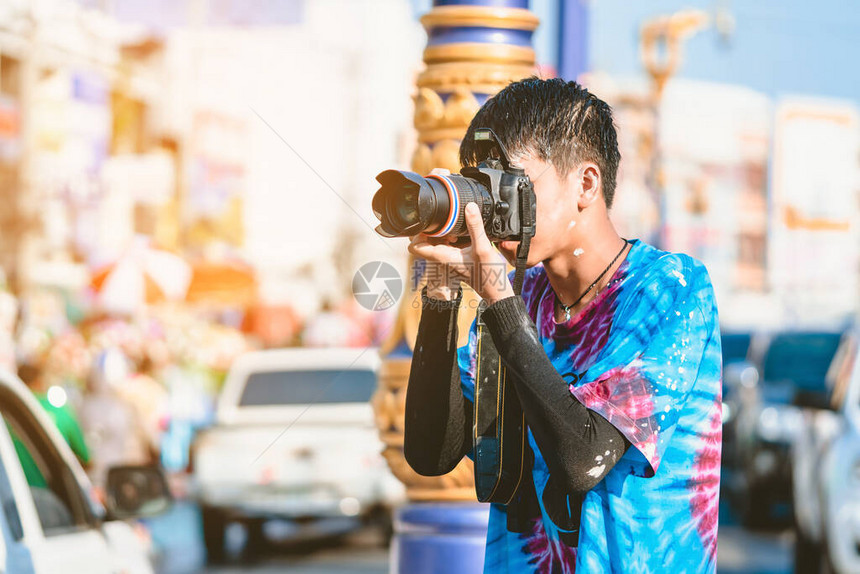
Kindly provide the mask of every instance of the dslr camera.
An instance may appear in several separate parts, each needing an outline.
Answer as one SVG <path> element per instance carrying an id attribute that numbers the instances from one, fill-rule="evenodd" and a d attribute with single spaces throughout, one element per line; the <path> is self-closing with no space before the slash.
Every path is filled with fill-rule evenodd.
<path id="1" fill-rule="evenodd" d="M 455 247 L 469 244 L 469 235 L 465 220 L 465 206 L 470 202 L 476 203 L 480 210 L 487 235 L 491 241 L 508 240 L 521 240 L 534 235 L 536 203 L 532 182 L 522 169 L 510 164 L 508 154 L 494 132 L 488 128 L 481 128 L 474 131 L 474 137 L 480 153 L 486 159 L 477 166 L 464 167 L 459 174 L 421 176 L 413 172 L 394 170 L 383 171 L 376 178 L 381 186 L 372 199 L 373 212 L 380 222 L 375 231 L 385 237 L 408 237 L 422 232 L 430 237 L 454 236 L 458 238 Z"/>

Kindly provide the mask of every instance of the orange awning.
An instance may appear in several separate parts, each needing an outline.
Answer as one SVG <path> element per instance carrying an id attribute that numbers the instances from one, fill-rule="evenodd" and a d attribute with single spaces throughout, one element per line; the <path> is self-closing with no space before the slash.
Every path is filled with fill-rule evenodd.
<path id="1" fill-rule="evenodd" d="M 240 264 L 201 262 L 192 265 L 192 274 L 186 297 L 186 302 L 235 307 L 246 307 L 255 303 L 258 295 L 258 286 L 255 273 L 252 268 Z"/>

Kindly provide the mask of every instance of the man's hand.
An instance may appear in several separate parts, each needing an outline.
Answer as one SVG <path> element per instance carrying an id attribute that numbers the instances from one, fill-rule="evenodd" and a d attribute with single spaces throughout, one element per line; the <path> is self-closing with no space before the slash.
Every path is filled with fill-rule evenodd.
<path id="1" fill-rule="evenodd" d="M 506 261 L 490 242 L 486 234 L 479 208 L 475 203 L 469 203 L 465 210 L 465 220 L 471 239 L 471 245 L 459 249 L 449 244 L 457 238 L 448 236 L 437 238 L 431 238 L 422 233 L 412 237 L 408 249 L 413 255 L 426 259 L 429 264 L 438 264 L 433 273 L 442 272 L 442 277 L 447 277 L 448 285 L 435 285 L 433 291 L 428 285 L 428 291 L 431 295 L 438 294 L 444 299 L 445 287 L 455 290 L 459 281 L 466 281 L 489 304 L 513 295 L 514 291 L 508 279 L 506 269 Z"/>

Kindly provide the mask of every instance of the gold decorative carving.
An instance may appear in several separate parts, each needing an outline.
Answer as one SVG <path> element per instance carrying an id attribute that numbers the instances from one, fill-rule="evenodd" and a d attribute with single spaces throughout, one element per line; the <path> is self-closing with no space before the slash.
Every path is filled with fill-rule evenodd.
<path id="1" fill-rule="evenodd" d="M 479 103 L 471 91 L 464 87 L 457 87 L 449 97 L 445 105 L 444 116 L 443 121 L 444 125 L 458 127 L 467 126 L 480 108 Z"/>
<path id="2" fill-rule="evenodd" d="M 465 131 L 464 126 L 467 126 L 480 107 L 478 101 L 470 90 L 462 86 L 453 87 L 452 92 L 444 103 L 441 96 L 435 91 L 429 88 L 420 88 L 415 100 L 415 111 L 414 124 L 422 133 L 443 128 L 453 128 L 459 130 L 456 137 L 460 137 Z"/>
<path id="3" fill-rule="evenodd" d="M 429 145 L 425 143 L 419 143 L 413 153 L 411 164 L 413 171 L 425 177 L 433 168 L 432 152 Z"/>
<path id="4" fill-rule="evenodd" d="M 420 74 L 417 81 L 418 88 L 430 87 L 441 92 L 450 92 L 460 86 L 467 87 L 473 92 L 492 94 L 497 92 L 511 82 L 527 77 L 535 72 L 534 67 L 529 65 L 482 64 L 457 62 L 440 64 L 429 67 Z"/>
<path id="5" fill-rule="evenodd" d="M 445 104 L 442 99 L 434 90 L 427 88 L 420 88 L 415 100 L 414 126 L 420 130 L 425 128 L 438 126 L 442 121 L 445 115 Z"/>
<path id="6" fill-rule="evenodd" d="M 459 172 L 460 167 L 459 154 L 460 140 L 447 139 L 436 143 L 433 147 L 433 163 L 435 167 L 447 169 L 453 173 Z"/>
<path id="7" fill-rule="evenodd" d="M 518 46 L 499 44 L 469 43 L 462 43 L 427 47 L 422 55 L 427 64 L 462 61 L 522 65 L 534 65 L 535 59 L 535 51 L 531 48 Z"/>
<path id="8" fill-rule="evenodd" d="M 443 140 L 449 139 L 460 140 L 465 133 L 467 128 L 465 127 L 458 127 L 454 128 L 441 128 L 424 130 L 423 132 L 419 134 L 419 141 L 429 143 L 437 142 Z M 459 169 L 459 164 L 456 168 Z"/>

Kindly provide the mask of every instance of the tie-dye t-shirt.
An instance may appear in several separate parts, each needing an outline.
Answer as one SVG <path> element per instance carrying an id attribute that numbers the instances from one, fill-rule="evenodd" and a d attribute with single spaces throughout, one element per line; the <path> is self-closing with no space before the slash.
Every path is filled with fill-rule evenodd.
<path id="1" fill-rule="evenodd" d="M 527 270 L 521 293 L 545 351 L 575 397 L 610 422 L 633 444 L 599 484 L 578 499 L 582 504 L 577 544 L 564 534 L 569 526 L 556 524 L 557 513 L 547 506 L 549 472 L 530 431 L 529 440 L 534 456 L 532 475 L 537 502 L 523 532 L 509 532 L 505 505 L 491 504 L 484 573 L 685 573 L 716 572 L 716 564 L 721 433 L 721 348 L 714 294 L 707 271 L 701 263 L 685 255 L 664 252 L 633 239 L 631 249 L 606 288 L 569 322 L 556 323 L 553 316 L 555 296 L 542 264 Z M 473 401 L 476 331 L 473 321 L 468 344 L 457 350 L 464 395 Z M 603 472 L 601 456 L 594 461 L 595 473 Z"/>

